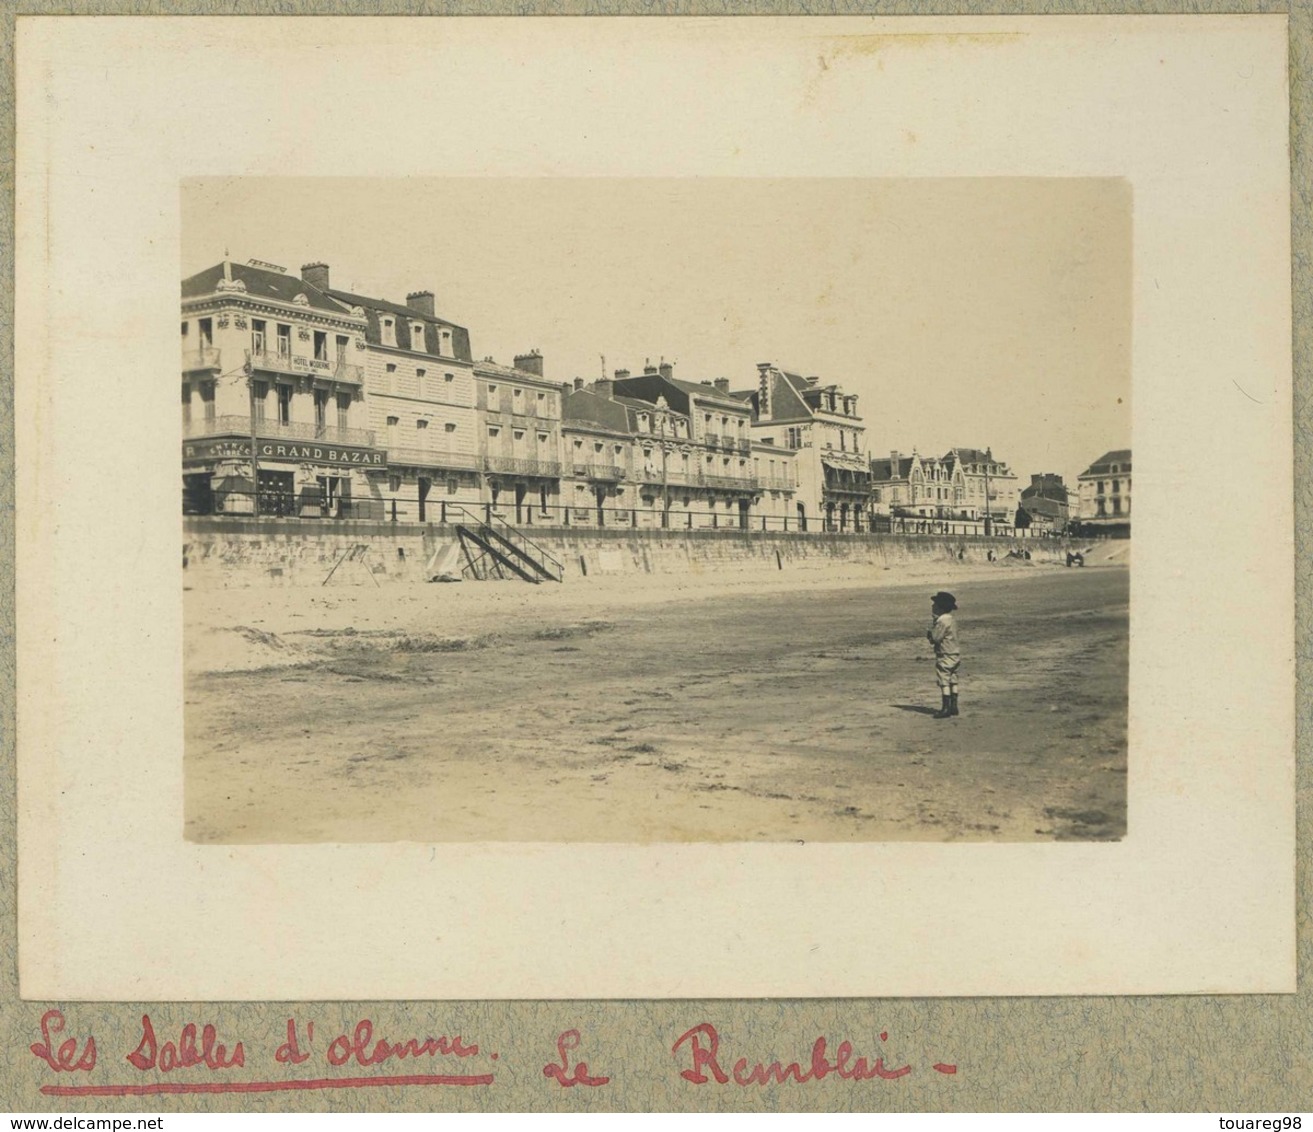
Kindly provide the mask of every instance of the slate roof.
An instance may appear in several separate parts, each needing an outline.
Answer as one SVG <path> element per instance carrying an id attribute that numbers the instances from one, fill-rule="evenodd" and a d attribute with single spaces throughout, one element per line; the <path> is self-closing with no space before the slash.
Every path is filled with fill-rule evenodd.
<path id="1" fill-rule="evenodd" d="M 1068 504 L 1041 496 L 1034 496 L 1025 500 L 1021 505 L 1024 510 L 1033 516 L 1042 516 L 1054 520 L 1066 519 L 1068 512 Z"/>
<path id="2" fill-rule="evenodd" d="M 620 395 L 613 395 L 612 399 L 630 409 L 630 420 L 635 432 L 639 431 L 637 427 L 636 416 L 640 412 L 650 415 L 656 411 L 654 403 L 642 399 Z M 668 408 L 664 411 L 672 414 L 688 422 L 688 415 Z M 640 433 L 641 436 L 649 437 L 655 435 L 650 433 Z"/>
<path id="3" fill-rule="evenodd" d="M 349 308 L 356 306 L 364 309 L 368 320 L 367 339 L 372 345 L 383 345 L 379 318 L 384 314 L 393 314 L 397 348 L 440 356 L 440 343 L 436 328 L 448 328 L 452 333 L 452 356 L 463 361 L 472 361 L 468 330 L 447 320 L 426 315 L 407 306 L 383 299 L 367 297 L 336 289 L 331 289 L 326 293 Z M 425 341 L 421 344 L 411 344 L 411 323 L 416 321 L 425 323 Z"/>
<path id="4" fill-rule="evenodd" d="M 1110 474 L 1111 465 L 1117 464 L 1120 472 L 1131 472 L 1132 450 L 1126 449 L 1124 450 L 1113 450 L 1106 453 L 1093 463 L 1083 474 L 1085 476 Z"/>
<path id="5" fill-rule="evenodd" d="M 689 382 L 671 377 L 664 379 L 677 388 L 694 395 L 727 404 L 731 404 L 736 408 L 742 407 L 742 401 L 727 391 L 723 391 L 711 384 L 703 384 L 699 382 Z"/>
<path id="6" fill-rule="evenodd" d="M 350 315 L 349 307 L 295 275 L 291 275 L 249 265 L 228 261 L 229 273 L 232 279 L 243 283 L 246 296 L 292 303 L 298 294 L 306 294 L 309 308 L 336 315 Z M 181 296 L 185 299 L 211 295 L 216 292 L 219 282 L 225 278 L 223 261 L 182 281 Z"/>
<path id="7" fill-rule="evenodd" d="M 891 458 L 871 460 L 872 478 L 876 481 L 889 481 L 894 478 L 891 474 L 892 462 Z M 900 457 L 898 464 L 898 478 L 905 479 L 909 476 L 912 463 L 911 457 Z"/>
<path id="8" fill-rule="evenodd" d="M 942 459 L 947 462 L 952 460 L 955 454 L 961 464 L 976 464 L 987 463 L 1006 467 L 1005 461 L 982 450 L 966 447 L 958 447 L 947 452 Z"/>
<path id="9" fill-rule="evenodd" d="M 1069 501 L 1069 493 L 1065 485 L 1041 485 L 1037 486 L 1032 484 L 1021 491 L 1020 498 L 1023 502 L 1033 499 L 1043 499 L 1050 500 L 1065 504 Z"/>
<path id="10" fill-rule="evenodd" d="M 562 412 L 562 427 L 567 428 L 572 425 L 597 427 L 619 434 L 631 434 L 636 431 L 634 416 L 635 410 L 613 398 L 605 397 L 591 391 L 584 389 L 572 391 L 564 400 Z"/>
<path id="11" fill-rule="evenodd" d="M 797 417 L 811 417 L 814 408 L 808 404 L 802 395 L 802 391 L 809 388 L 805 378 L 781 371 L 777 371 L 783 380 L 772 380 L 770 388 L 770 416 L 775 419 L 791 419 Z"/>

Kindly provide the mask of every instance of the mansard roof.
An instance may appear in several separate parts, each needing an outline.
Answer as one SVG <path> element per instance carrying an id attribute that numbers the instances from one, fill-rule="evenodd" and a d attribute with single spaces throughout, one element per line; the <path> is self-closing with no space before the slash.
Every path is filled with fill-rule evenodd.
<path id="1" fill-rule="evenodd" d="M 181 286 L 181 298 L 186 299 L 212 295 L 220 290 L 220 284 L 230 280 L 241 285 L 241 293 L 252 298 L 273 300 L 284 303 L 295 303 L 297 295 L 305 294 L 308 308 L 340 316 L 350 316 L 350 309 L 329 294 L 304 281 L 298 276 L 231 261 L 223 261 L 183 280 Z"/>
<path id="2" fill-rule="evenodd" d="M 383 299 L 364 296 L 336 289 L 331 289 L 326 293 L 348 307 L 361 307 L 368 318 L 367 339 L 372 345 L 385 345 L 382 341 L 380 319 L 387 314 L 394 315 L 396 344 L 397 348 L 441 356 L 440 341 L 436 329 L 443 328 L 450 330 L 452 341 L 450 356 L 466 361 L 472 361 L 468 330 L 447 320 L 425 314 L 408 306 Z M 412 344 L 411 324 L 421 321 L 426 327 L 423 344 Z"/>
<path id="3" fill-rule="evenodd" d="M 1083 475 L 1085 476 L 1110 474 L 1111 466 L 1116 463 L 1120 472 L 1131 472 L 1132 450 L 1128 449 L 1112 450 L 1107 452 L 1092 464 Z"/>

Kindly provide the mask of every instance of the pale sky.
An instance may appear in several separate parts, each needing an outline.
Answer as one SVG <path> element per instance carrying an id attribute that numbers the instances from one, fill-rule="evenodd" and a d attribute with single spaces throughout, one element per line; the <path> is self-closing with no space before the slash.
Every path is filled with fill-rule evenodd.
<path id="1" fill-rule="evenodd" d="M 303 262 L 328 262 L 334 287 L 404 303 L 407 291 L 433 290 L 439 316 L 469 328 L 474 356 L 510 364 L 515 353 L 541 349 L 547 376 L 564 381 L 627 368 L 664 358 L 687 381 L 728 376 L 734 389 L 754 386 L 757 362 L 768 361 L 857 393 L 871 456 L 990 446 L 1026 484 L 1031 473 L 1059 471 L 1069 482 L 1105 450 L 1130 446 L 1131 194 L 1126 182 L 1107 179 L 677 179 L 673 180 L 216 178 L 186 181 L 182 191 L 182 275 L 191 275 L 223 258 L 270 260 L 297 275 Z"/>

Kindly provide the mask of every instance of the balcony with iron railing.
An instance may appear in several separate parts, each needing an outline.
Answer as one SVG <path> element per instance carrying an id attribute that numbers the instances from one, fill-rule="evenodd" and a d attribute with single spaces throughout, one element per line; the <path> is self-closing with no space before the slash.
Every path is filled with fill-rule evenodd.
<path id="1" fill-rule="evenodd" d="M 389 444 L 386 451 L 387 463 L 391 466 L 397 466 L 475 471 L 479 470 L 480 460 L 476 454 L 456 453 L 412 446 L 394 446 Z"/>
<path id="2" fill-rule="evenodd" d="M 181 357 L 181 368 L 183 373 L 221 369 L 221 354 L 219 348 L 208 346 L 193 350 L 183 350 Z"/>
<path id="3" fill-rule="evenodd" d="M 362 366 L 347 362 L 340 358 L 310 357 L 292 353 L 248 350 L 245 356 L 252 371 L 315 377 L 324 380 L 357 385 L 363 384 L 364 371 Z"/>
<path id="4" fill-rule="evenodd" d="M 284 439 L 373 448 L 375 435 L 372 430 L 322 425 L 306 422 L 281 422 L 275 419 L 257 419 L 254 423 L 254 432 L 259 439 Z M 184 423 L 184 437 L 190 439 L 205 437 L 232 436 L 250 437 L 253 430 L 251 417 L 240 415 L 221 415 L 210 418 L 196 418 Z"/>
<path id="5" fill-rule="evenodd" d="M 618 482 L 626 477 L 626 469 L 618 465 L 601 463 L 574 464 L 574 474 L 591 480 L 606 482 Z"/>
<path id="6" fill-rule="evenodd" d="M 708 447 L 715 448 L 719 447 L 722 439 L 719 433 L 706 432 L 703 437 L 703 443 Z"/>
<path id="7" fill-rule="evenodd" d="M 744 438 L 739 438 L 736 444 L 738 452 L 742 454 L 749 454 L 751 451 L 751 440 Z"/>
<path id="8" fill-rule="evenodd" d="M 559 462 L 514 457 L 486 456 L 483 460 L 484 471 L 506 474 L 526 475 L 547 478 L 558 478 L 561 470 Z"/>
<path id="9" fill-rule="evenodd" d="M 741 477 L 725 476 L 706 473 L 701 473 L 699 482 L 705 486 L 723 489 L 746 491 L 755 490 L 759 482 L 753 477 Z"/>

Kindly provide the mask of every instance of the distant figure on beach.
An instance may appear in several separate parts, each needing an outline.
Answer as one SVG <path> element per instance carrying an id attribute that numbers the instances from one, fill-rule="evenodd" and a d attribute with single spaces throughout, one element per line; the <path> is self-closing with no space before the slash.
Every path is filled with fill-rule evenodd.
<path id="1" fill-rule="evenodd" d="M 959 715 L 958 698 L 958 671 L 961 658 L 954 617 L 957 606 L 954 596 L 941 590 L 932 597 L 932 620 L 926 636 L 935 649 L 936 663 L 936 677 L 941 693 L 941 709 L 933 715 L 937 720 Z"/>

